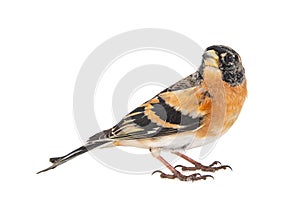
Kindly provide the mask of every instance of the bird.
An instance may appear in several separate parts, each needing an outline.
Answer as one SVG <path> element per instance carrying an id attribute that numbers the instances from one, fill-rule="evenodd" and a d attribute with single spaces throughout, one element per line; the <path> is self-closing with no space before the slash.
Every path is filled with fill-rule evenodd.
<path id="1" fill-rule="evenodd" d="M 201 64 L 196 71 L 162 91 L 130 112 L 115 125 L 111 128 L 99 132 L 90 137 L 83 146 L 63 156 L 50 158 L 51 166 L 36 173 L 38 174 L 53 169 L 62 164 L 82 154 L 92 150 L 120 146 L 129 146 L 147 149 L 151 152 L 152 156 L 161 162 L 164 166 L 170 170 L 170 175 L 159 170 L 154 171 L 152 174 L 159 173 L 161 178 L 174 179 L 178 179 L 181 181 L 193 181 L 205 179 L 213 175 L 203 175 L 197 173 L 186 175 L 182 171 L 191 171 L 200 170 L 206 172 L 214 172 L 221 169 L 231 169 L 230 165 L 222 165 L 218 160 L 209 165 L 204 165 L 185 155 L 183 151 L 209 144 L 224 135 L 237 119 L 241 111 L 247 95 L 247 83 L 244 69 L 240 55 L 230 47 L 222 45 L 212 45 L 205 49 L 202 58 Z M 174 167 L 161 156 L 161 152 L 168 152 L 178 156 L 192 164 L 192 166 L 188 166 L 178 165 Z M 177 169 L 181 167 L 181 171 Z"/>

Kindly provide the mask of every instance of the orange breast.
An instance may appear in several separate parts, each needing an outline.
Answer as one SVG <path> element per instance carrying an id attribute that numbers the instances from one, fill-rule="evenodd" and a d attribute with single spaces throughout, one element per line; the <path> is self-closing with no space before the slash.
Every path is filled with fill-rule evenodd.
<path id="1" fill-rule="evenodd" d="M 226 97 L 226 113 L 224 123 L 224 127 L 222 133 L 224 133 L 231 127 L 238 117 L 239 114 L 241 110 L 245 100 L 247 96 L 247 91 L 246 84 L 247 86 L 246 80 L 240 85 L 235 87 L 231 87 L 229 84 L 225 83 L 224 85 Z"/>
<path id="2" fill-rule="evenodd" d="M 212 120 L 216 120 L 222 121 L 223 125 L 221 129 L 217 134 L 219 136 L 225 133 L 231 127 L 238 117 L 243 105 L 247 95 L 246 80 L 240 85 L 235 87 L 231 87 L 228 83 L 223 82 L 224 87 L 224 94 L 225 94 L 224 98 L 211 100 L 213 99 L 210 98 L 214 98 L 214 94 L 210 97 L 206 97 L 204 102 L 199 105 L 199 110 L 203 113 L 206 111 L 211 111 L 207 113 L 203 122 L 203 126 L 196 132 L 196 136 L 200 138 L 208 136 L 215 136 L 216 132 L 212 131 L 214 130 Z M 216 110 L 212 113 L 212 108 L 213 104 L 217 102 L 221 102 L 222 101 L 224 103 L 220 103 L 226 107 L 220 107 L 221 110 Z M 225 114 L 217 115 L 220 113 L 224 113 Z M 211 116 L 214 114 L 216 116 Z"/>

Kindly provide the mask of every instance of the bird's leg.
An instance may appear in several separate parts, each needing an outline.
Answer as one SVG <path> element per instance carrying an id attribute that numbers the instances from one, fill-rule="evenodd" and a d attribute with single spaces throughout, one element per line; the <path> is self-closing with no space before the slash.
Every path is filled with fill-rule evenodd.
<path id="1" fill-rule="evenodd" d="M 193 174 L 189 175 L 184 175 L 178 171 L 173 167 L 163 158 L 158 154 L 159 155 L 151 153 L 154 155 L 155 159 L 156 158 L 166 166 L 173 174 L 166 174 L 163 172 L 159 170 L 154 171 L 152 174 L 152 175 L 156 173 L 160 173 L 160 177 L 163 178 L 173 179 L 177 178 L 182 181 L 194 181 L 203 179 L 204 180 L 209 177 L 214 178 L 210 175 L 202 175 L 198 173 Z"/>
<path id="2" fill-rule="evenodd" d="M 190 171 L 201 170 L 207 172 L 214 172 L 221 169 L 226 169 L 228 168 L 232 170 L 232 168 L 228 165 L 221 165 L 222 164 L 218 161 L 215 161 L 211 164 L 207 166 L 203 165 L 200 163 L 185 155 L 181 153 L 176 151 L 177 152 L 171 152 L 178 156 L 193 164 L 195 166 L 193 167 L 188 167 L 181 165 L 174 166 L 176 167 L 174 168 L 181 167 L 182 171 Z M 220 165 L 221 166 L 214 166 L 216 165 Z"/>

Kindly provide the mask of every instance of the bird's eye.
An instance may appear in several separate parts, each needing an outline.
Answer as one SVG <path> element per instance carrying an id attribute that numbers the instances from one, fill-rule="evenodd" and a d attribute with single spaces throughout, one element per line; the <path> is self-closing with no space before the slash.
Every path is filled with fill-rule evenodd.
<path id="1" fill-rule="evenodd" d="M 231 63 L 234 62 L 235 59 L 233 55 L 232 54 L 228 54 L 224 57 L 224 61 L 227 63 Z"/>

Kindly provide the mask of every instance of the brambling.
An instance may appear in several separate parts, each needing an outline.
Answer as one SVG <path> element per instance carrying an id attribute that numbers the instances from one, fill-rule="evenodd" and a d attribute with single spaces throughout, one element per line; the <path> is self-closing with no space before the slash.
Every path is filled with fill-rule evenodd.
<path id="1" fill-rule="evenodd" d="M 220 169 L 231 168 L 227 165 L 222 165 L 217 160 L 210 165 L 205 166 L 181 153 L 182 151 L 202 146 L 214 141 L 224 134 L 233 124 L 237 119 L 247 95 L 245 72 L 239 54 L 228 46 L 216 45 L 207 48 L 202 57 L 202 63 L 196 72 L 190 75 L 164 90 L 128 114 L 117 124 L 111 128 L 100 132 L 89 138 L 86 144 L 64 156 L 60 157 L 50 158 L 50 162 L 53 163 L 50 167 L 38 172 L 39 173 L 47 171 L 56 167 L 90 150 L 97 148 L 104 148 L 116 146 L 130 146 L 149 149 L 153 156 L 165 165 L 172 173 L 166 174 L 160 171 L 156 171 L 152 173 L 159 172 L 162 178 L 178 179 L 184 181 L 190 181 L 205 179 L 213 176 L 207 175 L 201 175 L 197 173 L 189 175 L 184 175 L 175 168 L 181 167 L 182 171 L 189 170 L 200 170 L 208 172 L 214 172 Z M 160 155 L 160 151 L 167 151 L 180 157 L 193 164 L 192 168 L 180 165 L 173 167 Z"/>

